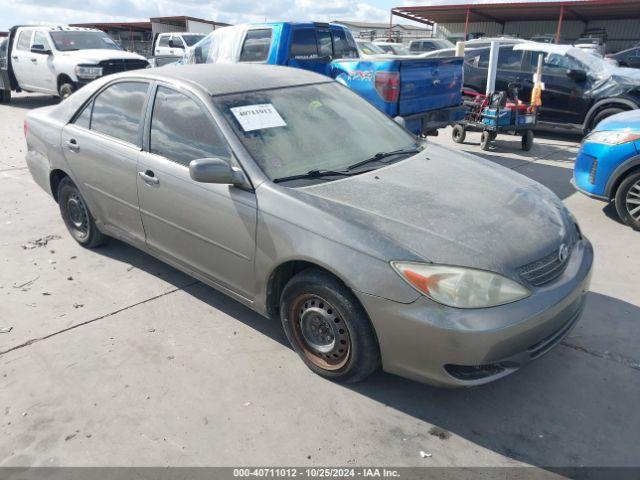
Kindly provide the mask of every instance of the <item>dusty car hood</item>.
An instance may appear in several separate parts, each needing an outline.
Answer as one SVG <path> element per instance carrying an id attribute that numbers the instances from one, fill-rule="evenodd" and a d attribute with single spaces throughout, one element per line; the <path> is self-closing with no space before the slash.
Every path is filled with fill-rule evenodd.
<path id="1" fill-rule="evenodd" d="M 495 271 L 514 276 L 518 267 L 539 259 L 557 250 L 562 243 L 572 241 L 576 231 L 561 201 L 545 187 L 519 174 L 477 157 L 431 145 L 424 152 L 402 162 L 365 174 L 333 182 L 319 184 L 297 190 L 307 196 L 307 201 L 319 203 L 319 207 L 346 222 L 367 225 L 369 229 L 422 258 L 437 263 L 469 266 Z"/>
<path id="2" fill-rule="evenodd" d="M 81 62 L 90 63 L 97 63 L 106 60 L 118 60 L 123 59 L 146 60 L 143 56 L 133 53 L 121 50 L 103 49 L 86 49 L 81 50 L 66 52 L 60 55 L 70 57 Z"/>

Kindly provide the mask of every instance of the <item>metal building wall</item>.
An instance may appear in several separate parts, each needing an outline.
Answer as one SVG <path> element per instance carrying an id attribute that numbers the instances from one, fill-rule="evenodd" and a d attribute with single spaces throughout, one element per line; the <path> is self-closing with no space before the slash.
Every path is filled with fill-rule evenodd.
<path id="1" fill-rule="evenodd" d="M 201 22 L 189 19 L 187 19 L 187 26 L 186 31 L 195 33 L 199 33 L 208 34 L 214 30 L 214 26 L 210 23 Z"/>
<path id="2" fill-rule="evenodd" d="M 184 31 L 184 27 L 176 25 L 165 24 L 163 23 L 152 22 L 152 32 L 154 36 L 159 33 L 176 32 L 180 32 Z"/>

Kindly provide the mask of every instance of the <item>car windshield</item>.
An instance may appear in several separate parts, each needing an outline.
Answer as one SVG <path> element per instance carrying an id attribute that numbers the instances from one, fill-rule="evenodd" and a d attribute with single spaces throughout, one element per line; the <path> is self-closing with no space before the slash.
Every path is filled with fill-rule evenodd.
<path id="1" fill-rule="evenodd" d="M 199 34 L 190 34 L 186 35 L 182 35 L 182 37 L 184 41 L 187 46 L 192 46 L 203 38 L 204 38 L 205 35 Z"/>
<path id="2" fill-rule="evenodd" d="M 103 49 L 120 50 L 120 48 L 106 33 L 98 31 L 52 31 L 50 34 L 55 46 L 58 51 L 68 51 L 90 49 Z"/>
<path id="3" fill-rule="evenodd" d="M 356 94 L 336 83 L 326 83 L 252 92 L 214 97 L 214 103 L 223 113 L 248 151 L 267 176 L 272 180 L 298 175 L 303 175 L 313 170 L 345 171 L 351 166 L 371 158 L 380 153 L 415 149 L 420 147 L 413 136 Z M 393 155 L 352 170 L 356 172 L 382 166 L 386 163 L 407 158 L 407 155 Z M 325 177 L 316 181 L 326 181 L 330 177 Z"/>
<path id="4" fill-rule="evenodd" d="M 433 40 L 434 44 L 437 48 L 438 49 L 446 49 L 455 47 L 455 45 L 450 41 L 446 39 L 441 39 L 437 40 Z"/>

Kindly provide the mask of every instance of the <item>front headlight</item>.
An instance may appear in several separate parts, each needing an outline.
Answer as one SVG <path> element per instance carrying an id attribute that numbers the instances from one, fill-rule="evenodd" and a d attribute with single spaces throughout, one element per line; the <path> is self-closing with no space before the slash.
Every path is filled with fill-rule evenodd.
<path id="1" fill-rule="evenodd" d="M 640 132 L 628 131 L 595 131 L 587 136 L 584 141 L 587 142 L 598 143 L 610 145 L 617 145 L 633 141 L 640 139 Z"/>
<path id="2" fill-rule="evenodd" d="M 486 271 L 461 267 L 409 262 L 390 262 L 399 275 L 414 288 L 438 303 L 457 308 L 479 308 L 496 306 L 517 301 L 530 295 L 530 291 L 520 284 L 498 274 Z"/>
<path id="3" fill-rule="evenodd" d="M 94 79 L 103 75 L 103 68 L 98 66 L 86 66 L 80 65 L 75 67 L 76 75 L 80 78 L 89 78 Z"/>

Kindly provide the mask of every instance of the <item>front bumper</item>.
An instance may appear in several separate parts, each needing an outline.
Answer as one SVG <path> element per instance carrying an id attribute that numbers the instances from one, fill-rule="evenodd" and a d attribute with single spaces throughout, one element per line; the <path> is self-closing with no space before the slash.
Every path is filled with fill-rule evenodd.
<path id="1" fill-rule="evenodd" d="M 585 238 L 577 243 L 562 275 L 543 287 L 533 288 L 531 297 L 503 306 L 479 309 L 459 309 L 443 306 L 423 297 L 410 304 L 401 304 L 368 294 L 358 293 L 359 298 L 370 316 L 378 337 L 384 371 L 437 386 L 466 387 L 487 383 L 514 372 L 529 362 L 542 356 L 559 343 L 570 331 L 578 320 L 584 307 L 585 295 L 589 288 L 593 258 L 593 248 Z"/>
<path id="2" fill-rule="evenodd" d="M 425 134 L 447 126 L 452 125 L 464 119 L 465 111 L 462 106 L 456 106 L 454 107 L 443 108 L 415 115 L 403 116 L 407 129 L 416 135 L 421 134 Z"/>

